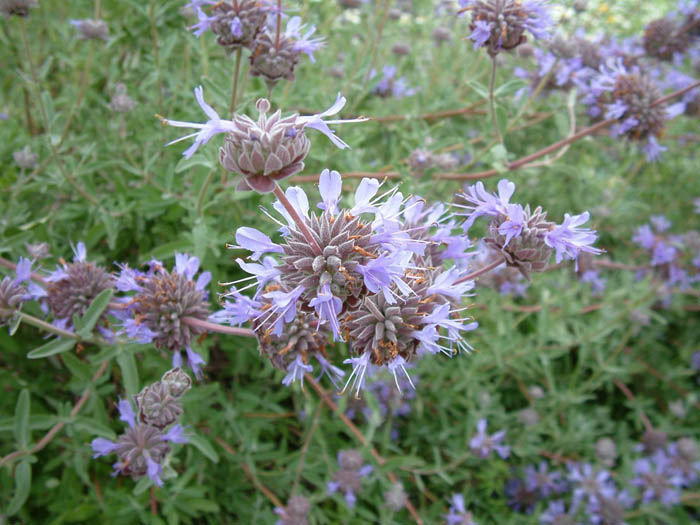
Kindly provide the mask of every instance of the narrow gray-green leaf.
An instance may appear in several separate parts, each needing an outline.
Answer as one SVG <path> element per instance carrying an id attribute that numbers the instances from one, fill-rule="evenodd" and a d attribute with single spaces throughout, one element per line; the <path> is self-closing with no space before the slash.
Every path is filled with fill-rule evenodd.
<path id="1" fill-rule="evenodd" d="M 15 423 L 14 427 L 15 439 L 20 449 L 25 449 L 29 441 L 29 427 L 30 405 L 30 394 L 27 389 L 23 389 L 20 393 L 16 404 L 15 413 Z"/>
<path id="2" fill-rule="evenodd" d="M 31 351 L 27 354 L 27 358 L 32 359 L 38 359 L 65 352 L 70 350 L 73 348 L 77 341 L 72 339 L 65 339 L 59 338 L 53 340 L 46 344 Z"/>
<path id="3" fill-rule="evenodd" d="M 205 438 L 198 434 L 191 434 L 187 436 L 190 443 L 198 449 L 208 458 L 214 463 L 218 463 L 219 457 L 217 453 L 214 449 L 210 442 Z"/>
<path id="4" fill-rule="evenodd" d="M 76 332 L 84 338 L 89 338 L 100 317 L 109 304 L 113 294 L 113 289 L 109 288 L 97 295 L 88 308 L 84 316 L 80 319 L 79 323 L 80 327 L 76 322 Z"/>
<path id="5" fill-rule="evenodd" d="M 22 460 L 17 466 L 15 470 L 15 491 L 7 509 L 7 515 L 11 516 L 17 513 L 22 507 L 26 501 L 29 495 L 31 484 L 31 466 L 27 460 Z"/>
<path id="6" fill-rule="evenodd" d="M 128 351 L 121 351 L 117 356 L 117 362 L 121 370 L 123 378 L 123 382 L 128 398 L 138 393 L 139 389 L 139 383 L 138 372 L 133 354 Z"/>

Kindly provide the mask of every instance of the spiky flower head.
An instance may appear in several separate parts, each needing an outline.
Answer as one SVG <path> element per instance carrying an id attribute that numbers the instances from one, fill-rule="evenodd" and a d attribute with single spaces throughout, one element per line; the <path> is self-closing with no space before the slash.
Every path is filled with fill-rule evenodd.
<path id="1" fill-rule="evenodd" d="M 9 276 L 4 277 L 0 282 L 0 326 L 6 324 L 21 307 L 23 301 L 26 300 L 28 292 L 23 283 L 29 280 L 31 275 L 31 261 L 21 257 L 16 267 L 16 275 L 14 279 Z"/>
<path id="2" fill-rule="evenodd" d="M 13 158 L 15 162 L 20 168 L 27 169 L 32 169 L 37 166 L 38 155 L 32 152 L 27 144 L 22 150 L 17 151 L 13 153 Z"/>
<path id="3" fill-rule="evenodd" d="M 72 326 L 74 316 L 82 317 L 90 305 L 100 293 L 109 288 L 113 287 L 111 276 L 101 267 L 87 261 L 86 246 L 80 241 L 74 249 L 75 256 L 72 263 L 67 263 L 61 260 L 62 266 L 52 273 L 46 278 L 46 302 L 55 320 L 66 327 Z M 101 315 L 98 325 L 107 319 L 108 312 L 106 309 Z"/>
<path id="4" fill-rule="evenodd" d="M 270 8 L 259 0 L 238 0 L 231 3 L 223 1 L 217 3 L 211 8 L 209 28 L 217 37 L 216 42 L 229 52 L 242 47 L 251 47 L 257 36 L 264 27 Z"/>
<path id="5" fill-rule="evenodd" d="M 384 493 L 384 500 L 387 506 L 393 511 L 397 512 L 406 506 L 408 497 L 400 481 L 392 484 L 390 490 Z"/>
<path id="6" fill-rule="evenodd" d="M 688 32 L 683 30 L 676 22 L 668 18 L 660 18 L 649 23 L 645 30 L 643 43 L 645 52 L 650 56 L 661 60 L 668 61 L 672 60 L 675 56 L 683 54 L 687 49 L 691 42 Z"/>
<path id="7" fill-rule="evenodd" d="M 136 103 L 132 98 L 128 96 L 125 84 L 121 83 L 117 83 L 115 87 L 115 91 L 110 101 L 109 106 L 110 110 L 116 113 L 126 113 L 130 111 L 135 107 Z"/>
<path id="8" fill-rule="evenodd" d="M 97 39 L 107 40 L 109 36 L 109 29 L 105 21 L 97 19 L 90 19 L 76 20 L 74 19 L 69 22 L 78 29 L 79 38 L 84 40 Z"/>
<path id="9" fill-rule="evenodd" d="M 28 17 L 31 8 L 37 7 L 37 0 L 0 0 L 0 12 L 7 17 L 15 16 Z"/>
<path id="10" fill-rule="evenodd" d="M 253 51 L 250 58 L 251 67 L 250 71 L 251 75 L 262 77 L 271 91 L 281 79 L 295 81 L 295 69 L 299 62 L 302 54 L 307 54 L 312 62 L 316 62 L 313 53 L 323 45 L 323 39 L 312 37 L 316 30 L 315 26 L 311 26 L 306 33 L 302 34 L 306 26 L 302 24 L 300 17 L 292 17 L 288 22 L 284 31 L 280 31 L 279 36 L 274 25 L 258 35 L 252 47 Z"/>
<path id="11" fill-rule="evenodd" d="M 536 39 L 549 37 L 548 29 L 552 22 L 544 2 L 540 0 L 460 0 L 461 12 L 471 11 L 470 39 L 474 41 L 474 49 L 485 47 L 490 55 L 494 57 L 503 50 L 513 49 L 526 41 L 525 31 L 529 31 Z"/>
<path id="12" fill-rule="evenodd" d="M 198 325 L 188 323 L 186 319 L 205 321 L 209 318 L 209 305 L 205 288 L 211 279 L 210 272 L 202 272 L 195 282 L 194 277 L 199 269 L 199 259 L 185 254 L 176 254 L 176 263 L 173 271 L 168 271 L 160 261 L 152 261 L 147 272 L 136 271 L 124 265 L 115 282 L 118 289 L 124 292 L 133 291 L 137 294 L 126 300 L 124 311 L 124 327 L 126 334 L 144 344 L 152 342 L 157 349 L 173 351 L 173 366 L 178 367 L 182 364 L 181 350 L 186 350 L 189 365 L 199 378 L 200 372 L 199 366 L 203 363 L 202 358 L 191 349 L 192 338 L 207 331 Z"/>
<path id="13" fill-rule="evenodd" d="M 315 354 L 323 370 L 337 376 L 342 375 L 330 362 L 333 357 L 322 350 L 327 344 L 330 349 L 329 332 L 334 341 L 348 340 L 350 357 L 342 361 L 353 366 L 345 386 L 358 393 L 364 385 L 370 366 L 387 366 L 398 384 L 397 374 L 407 375 L 406 364 L 420 352 L 453 354 L 455 346 L 469 352 L 469 345 L 462 340 L 461 332 L 472 330 L 478 325 L 459 315 L 461 298 L 473 288 L 473 282 L 462 278 L 468 273 L 464 265 L 444 268 L 444 260 L 465 261 L 471 244 L 447 213 L 444 205 L 427 207 L 422 199 L 413 197 L 404 201 L 403 195 L 394 189 L 376 198 L 381 183 L 364 178 L 355 192 L 354 206 L 340 209 L 342 183 L 340 173 L 324 170 L 318 182 L 322 200 L 318 205 L 322 212 L 311 212 L 306 192 L 297 187 L 287 188 L 283 201 L 274 202 L 274 208 L 287 222 L 278 221 L 283 238 L 278 244 L 264 233 L 249 227 L 239 228 L 236 233 L 237 244 L 228 247 L 252 251 L 251 260 L 263 263 L 236 262 L 251 276 L 228 284 L 233 285 L 253 279 L 247 287 L 258 289 L 253 299 L 246 298 L 236 288 L 229 294 L 236 302 L 225 302 L 225 309 L 215 314 L 217 319 L 236 325 L 251 320 L 263 352 L 280 368 L 287 370 L 286 385 L 310 372 L 309 350 L 321 349 Z"/>
<path id="14" fill-rule="evenodd" d="M 433 30 L 432 37 L 435 43 L 439 46 L 446 42 L 450 42 L 453 38 L 453 34 L 451 30 L 447 27 L 442 26 L 438 26 Z"/>

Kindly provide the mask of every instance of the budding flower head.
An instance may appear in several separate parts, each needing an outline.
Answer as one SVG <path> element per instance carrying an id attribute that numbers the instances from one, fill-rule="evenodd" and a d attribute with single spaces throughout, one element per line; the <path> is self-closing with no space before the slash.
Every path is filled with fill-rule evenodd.
<path id="1" fill-rule="evenodd" d="M 276 525 L 308 525 L 308 515 L 312 505 L 306 497 L 296 495 L 289 498 L 287 505 L 283 508 L 276 507 L 274 512 L 280 516 L 280 518 L 276 523 Z"/>
<path id="2" fill-rule="evenodd" d="M 97 19 L 95 20 L 90 19 L 76 20 L 74 19 L 69 22 L 78 30 L 80 39 L 88 40 L 91 39 L 98 39 L 107 40 L 109 36 L 109 29 L 105 21 Z"/>
<path id="3" fill-rule="evenodd" d="M 22 150 L 17 151 L 13 153 L 13 158 L 15 162 L 20 168 L 25 169 L 32 169 L 37 166 L 38 155 L 30 150 L 29 146 L 25 146 Z"/>
<path id="4" fill-rule="evenodd" d="M 186 319 L 205 321 L 209 315 L 206 287 L 212 278 L 210 272 L 203 272 L 194 280 L 199 268 L 199 258 L 176 253 L 174 270 L 169 271 L 158 261 L 152 261 L 147 272 L 142 272 L 124 266 L 115 281 L 117 288 L 124 292 L 133 291 L 137 293 L 125 303 L 123 327 L 127 335 L 143 344 L 152 342 L 157 349 L 169 350 L 173 352 L 173 366 L 178 367 L 182 364 L 181 350 L 185 349 L 189 365 L 198 378 L 201 374 L 200 365 L 204 363 L 202 359 L 191 347 L 192 340 L 195 336 L 205 332 L 200 326 L 188 324 Z"/>
<path id="5" fill-rule="evenodd" d="M 338 492 L 343 494 L 349 507 L 354 507 L 356 502 L 356 494 L 362 487 L 363 479 L 370 475 L 373 469 L 370 465 L 363 465 L 363 460 L 361 454 L 355 450 L 346 450 L 338 452 L 338 462 L 341 468 L 335 473 L 333 481 L 329 482 L 327 486 L 327 494 L 332 494 Z"/>
<path id="6" fill-rule="evenodd" d="M 160 381 L 146 387 L 134 399 L 136 403 L 136 412 L 129 400 L 121 400 L 117 405 L 121 420 L 129 426 L 116 442 L 101 438 L 95 438 L 91 444 L 95 458 L 113 453 L 117 454 L 118 460 L 113 466 L 115 474 L 130 475 L 135 481 L 146 475 L 158 486 L 162 486 L 163 465 L 170 451 L 172 443 L 187 443 L 187 438 L 183 428 L 178 422 L 165 432 L 165 427 L 176 422 L 182 411 L 179 405 L 179 396 L 174 396 L 165 381 L 166 377 L 181 376 L 183 372 L 177 369 L 166 373 Z"/>
<path id="7" fill-rule="evenodd" d="M 272 177 L 274 181 L 287 177 L 303 168 L 302 161 L 308 151 L 308 140 L 305 135 L 305 128 L 313 128 L 324 134 L 340 149 L 350 148 L 328 126 L 328 124 L 363 122 L 365 118 L 326 121 L 322 118 L 337 114 L 345 105 L 346 99 L 339 94 L 334 104 L 324 112 L 310 116 L 293 115 L 282 120 L 280 110 L 268 118 L 270 103 L 265 99 L 259 99 L 255 106 L 260 114 L 257 122 L 244 115 L 235 115 L 233 121 L 221 119 L 214 109 L 204 101 L 202 87 L 198 86 L 194 91 L 198 103 L 210 120 L 203 124 L 165 119 L 160 117 L 164 125 L 201 130 L 170 142 L 168 146 L 195 136 L 195 142 L 182 154 L 189 159 L 201 145 L 205 144 L 214 136 L 221 133 L 228 133 L 229 145 L 220 151 L 220 160 L 225 167 L 243 175 L 247 179 L 253 179 L 253 185 L 263 188 L 265 193 L 271 191 L 274 186 L 270 181 L 261 180 L 261 178 Z M 225 155 L 231 156 L 224 165 Z M 242 154 L 244 160 L 238 160 Z"/>
<path id="8" fill-rule="evenodd" d="M 126 86 L 122 83 L 117 83 L 115 87 L 115 91 L 110 101 L 109 106 L 110 110 L 116 113 L 126 113 L 132 110 L 136 104 L 134 100 L 128 96 Z"/>
<path id="9" fill-rule="evenodd" d="M 526 41 L 525 31 L 529 31 L 536 39 L 549 37 L 548 29 L 552 22 L 545 3 L 540 0 L 459 0 L 462 12 L 471 11 L 471 34 L 469 38 L 474 41 L 474 49 L 484 46 L 493 58 L 501 51 L 513 49 Z"/>
<path id="10" fill-rule="evenodd" d="M 139 409 L 139 420 L 143 422 L 161 429 L 177 421 L 183 411 L 179 398 L 191 387 L 191 378 L 178 367 L 167 372 L 160 381 L 147 386 L 135 397 L 136 404 Z"/>
<path id="11" fill-rule="evenodd" d="M 7 17 L 13 16 L 28 17 L 30 8 L 37 7 L 37 0 L 0 0 L 0 12 Z"/>

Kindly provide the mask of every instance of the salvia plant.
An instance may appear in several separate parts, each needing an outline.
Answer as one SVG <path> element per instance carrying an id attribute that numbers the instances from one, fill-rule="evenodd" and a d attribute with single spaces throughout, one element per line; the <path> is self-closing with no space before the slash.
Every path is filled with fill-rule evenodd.
<path id="1" fill-rule="evenodd" d="M 648 2 L 586 0 L 416 0 L 346 1 L 216 0 L 69 3 L 0 0 L 2 51 L 0 249 L 0 523 L 432 523 L 648 524 L 698 522 L 700 338 L 697 321 L 700 274 L 700 184 L 697 180 L 700 53 L 700 4 L 695 0 Z"/>

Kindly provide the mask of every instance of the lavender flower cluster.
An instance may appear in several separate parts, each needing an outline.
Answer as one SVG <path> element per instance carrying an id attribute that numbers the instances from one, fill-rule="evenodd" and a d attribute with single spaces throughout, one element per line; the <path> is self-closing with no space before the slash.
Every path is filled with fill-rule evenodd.
<path id="1" fill-rule="evenodd" d="M 298 16 L 290 17 L 284 29 L 276 26 L 281 22 L 281 14 L 275 4 L 268 0 L 236 0 L 215 2 L 211 0 L 194 0 L 188 4 L 197 16 L 198 22 L 190 27 L 198 38 L 208 30 L 216 35 L 216 42 L 230 53 L 245 48 L 250 50 L 250 75 L 263 77 L 270 90 L 282 79 L 295 81 L 295 70 L 303 54 L 307 54 L 311 61 L 315 62 L 314 54 L 323 44 L 324 39 L 313 36 L 316 30 L 315 26 L 306 26 Z"/>
<path id="2" fill-rule="evenodd" d="M 544 525 L 584 523 L 614 525 L 624 525 L 625 511 L 637 505 L 657 502 L 667 507 L 680 504 L 680 489 L 696 486 L 700 478 L 700 463 L 696 441 L 684 437 L 670 444 L 664 432 L 650 429 L 642 437 L 642 441 L 636 449 L 644 455 L 632 461 L 633 476 L 627 479 L 608 470 L 618 461 L 615 442 L 609 438 L 601 438 L 595 445 L 597 464 L 566 461 L 566 471 L 551 470 L 546 461 L 526 466 L 520 476 L 515 471 L 504 487 L 504 493 L 510 507 L 517 512 L 530 514 L 541 501 L 548 505 L 540 517 L 540 522 Z M 487 420 L 481 419 L 477 426 L 477 432 L 470 440 L 471 450 L 477 458 L 488 459 L 495 450 L 502 459 L 508 459 L 510 450 L 503 442 L 506 433 L 502 430 L 490 436 L 486 431 Z M 447 525 L 475 523 L 472 513 L 468 511 L 462 494 L 454 494 L 450 501 L 449 512 L 444 516 Z"/>
<path id="3" fill-rule="evenodd" d="M 178 367 L 165 373 L 160 380 L 144 388 L 133 400 L 133 404 L 127 399 L 121 399 L 117 405 L 120 420 L 129 426 L 115 442 L 104 438 L 95 438 L 91 444 L 95 458 L 115 453 L 119 459 L 113 466 L 115 474 L 130 475 L 135 481 L 146 475 L 158 486 L 162 486 L 163 466 L 168 463 L 168 456 L 171 451 L 171 444 L 188 443 L 183 426 L 178 421 L 183 411 L 180 399 L 191 388 L 191 378 Z"/>

